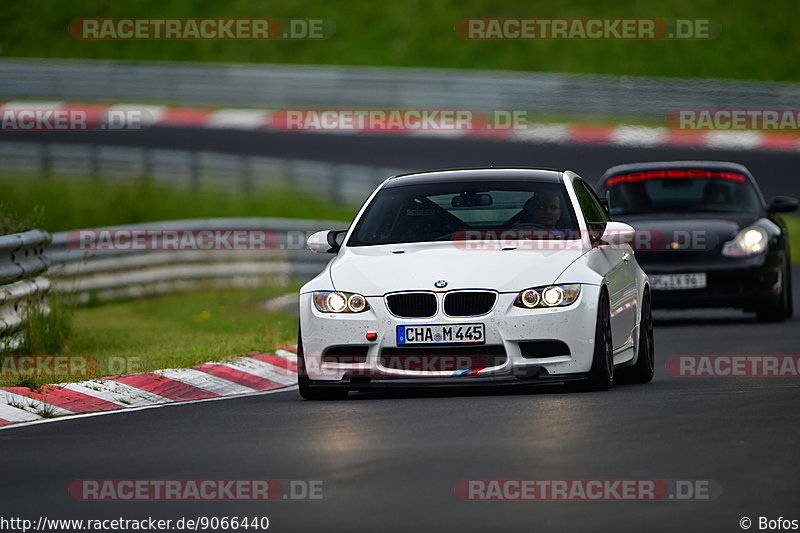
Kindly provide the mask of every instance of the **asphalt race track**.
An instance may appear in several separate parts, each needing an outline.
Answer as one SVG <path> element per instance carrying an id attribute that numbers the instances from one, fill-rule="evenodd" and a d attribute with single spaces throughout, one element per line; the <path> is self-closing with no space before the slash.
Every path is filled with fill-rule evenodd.
<path id="1" fill-rule="evenodd" d="M 796 378 L 691 378 L 670 376 L 664 365 L 672 355 L 797 355 L 800 344 L 800 318 L 781 324 L 761 324 L 739 312 L 657 312 L 656 317 L 656 377 L 650 385 L 623 385 L 602 393 L 567 394 L 559 386 L 529 390 L 394 394 L 352 394 L 348 402 L 303 402 L 295 391 L 76 419 L 0 431 L 0 498 L 4 516 L 67 518 L 119 518 L 223 516 L 269 516 L 271 531 L 739 531 L 741 517 L 749 517 L 757 531 L 759 517 L 800 519 L 800 452 L 800 380 Z M 222 137 L 207 131 L 182 132 L 164 129 L 158 132 L 175 147 L 188 142 L 222 151 L 229 142 L 235 151 L 399 166 L 412 168 L 479 165 L 483 164 L 569 167 L 591 179 L 607 166 L 624 161 L 679 157 L 731 159 L 750 165 L 768 196 L 781 193 L 800 196 L 795 178 L 797 155 L 781 153 L 591 147 L 403 138 L 261 133 L 237 140 L 231 132 Z M 650 479 L 707 481 L 720 492 L 708 500 L 640 502 L 469 502 L 455 497 L 456 482 L 466 479 Z M 322 480 L 322 501 L 168 503 L 164 502 L 78 502 L 69 496 L 68 487 L 75 479 L 233 479 Z M 795 301 L 800 303 L 800 284 L 795 284 Z"/>
<path id="2" fill-rule="evenodd" d="M 743 354 L 796 354 L 800 336 L 800 320 L 767 326 L 733 313 L 692 312 L 689 321 L 672 312 L 658 314 L 656 324 L 657 370 L 653 384 L 617 386 L 609 392 L 569 394 L 556 387 L 501 393 L 471 392 L 397 395 L 351 394 L 349 401 L 324 403 L 301 401 L 296 391 L 55 422 L 0 431 L 2 476 L 0 498 L 6 515 L 89 518 L 268 515 L 272 531 L 671 531 L 737 531 L 741 516 L 791 517 L 798 512 L 800 464 L 798 458 L 800 382 L 797 378 L 674 378 L 664 370 L 669 355 Z M 714 481 L 722 491 L 715 499 L 700 501 L 616 502 L 468 502 L 453 495 L 457 480 L 470 479 L 674 479 Z M 76 502 L 66 492 L 72 480 L 95 479 L 243 479 L 322 480 L 325 493 L 322 501 L 174 503 L 152 502 Z"/>

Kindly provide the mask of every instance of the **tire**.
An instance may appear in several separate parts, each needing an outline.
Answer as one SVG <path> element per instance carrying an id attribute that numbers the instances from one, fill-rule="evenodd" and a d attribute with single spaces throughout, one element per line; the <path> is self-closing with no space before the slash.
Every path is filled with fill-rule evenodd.
<path id="1" fill-rule="evenodd" d="M 792 268 L 787 268 L 787 286 L 788 296 L 787 294 L 788 302 L 788 308 L 786 318 L 791 318 L 794 316 L 793 303 L 792 273 Z M 791 264 L 790 261 L 787 263 Z"/>
<path id="2" fill-rule="evenodd" d="M 607 293 L 602 290 L 598 305 L 598 312 L 596 324 L 593 359 L 588 379 L 583 381 L 567 382 L 567 389 L 574 392 L 591 391 L 601 391 L 610 389 L 613 385 L 614 378 L 613 349 L 610 318 L 610 309 Z"/>
<path id="3" fill-rule="evenodd" d="M 298 387 L 300 396 L 306 400 L 318 401 L 341 400 L 345 400 L 349 392 L 347 388 L 311 386 L 312 381 L 308 377 L 305 367 L 304 352 L 303 353 L 302 338 L 300 328 L 298 328 L 297 356 L 298 378 Z"/>
<path id="4" fill-rule="evenodd" d="M 652 314 L 649 290 L 647 288 L 642 300 L 639 335 L 637 361 L 635 365 L 621 370 L 618 376 L 628 383 L 648 383 L 653 380 L 654 372 L 654 361 L 655 357 Z"/>
<path id="5" fill-rule="evenodd" d="M 784 265 L 782 276 L 783 281 L 780 295 L 777 302 L 769 304 L 763 304 L 756 309 L 756 319 L 761 322 L 783 322 L 790 316 L 792 311 L 791 278 L 791 272 L 788 266 Z"/>

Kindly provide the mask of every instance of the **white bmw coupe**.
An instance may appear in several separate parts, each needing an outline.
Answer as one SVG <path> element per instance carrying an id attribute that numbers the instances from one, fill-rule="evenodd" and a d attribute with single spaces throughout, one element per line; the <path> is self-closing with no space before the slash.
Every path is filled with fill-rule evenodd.
<path id="1" fill-rule="evenodd" d="M 517 168 L 490 168 L 425 172 L 395 176 L 384 181 L 369 197 L 348 230 L 317 232 L 307 240 L 313 252 L 336 254 L 323 271 L 301 288 L 298 351 L 299 392 L 304 399 L 344 399 L 350 390 L 476 385 L 500 385 L 562 382 L 573 390 L 606 390 L 617 380 L 649 383 L 655 368 L 649 281 L 637 262 L 630 243 L 636 236 L 631 226 L 609 220 L 607 211 L 590 186 L 573 172 Z"/>

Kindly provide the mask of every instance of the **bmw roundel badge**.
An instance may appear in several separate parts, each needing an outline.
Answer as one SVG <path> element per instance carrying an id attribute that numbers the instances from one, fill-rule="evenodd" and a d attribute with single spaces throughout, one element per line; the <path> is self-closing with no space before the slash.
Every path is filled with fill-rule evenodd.
<path id="1" fill-rule="evenodd" d="M 443 288 L 447 286 L 447 281 L 443 280 L 438 280 L 433 284 L 438 288 Z"/>

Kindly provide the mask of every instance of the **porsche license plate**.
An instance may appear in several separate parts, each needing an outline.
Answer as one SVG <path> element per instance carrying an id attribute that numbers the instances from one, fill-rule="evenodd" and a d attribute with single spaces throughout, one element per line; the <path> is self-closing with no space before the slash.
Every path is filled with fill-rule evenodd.
<path id="1" fill-rule="evenodd" d="M 485 344 L 485 329 L 484 324 L 456 324 L 434 325 L 398 325 L 396 329 L 398 345 L 407 344 L 478 343 Z"/>
<path id="2" fill-rule="evenodd" d="M 706 273 L 685 273 L 683 274 L 655 275 L 650 276 L 651 283 L 654 290 L 689 290 L 706 288 L 707 284 Z"/>

